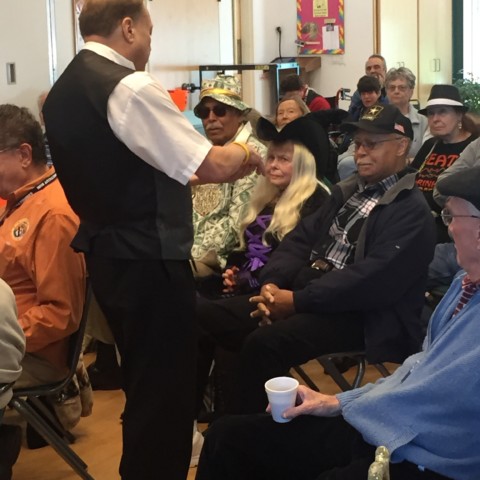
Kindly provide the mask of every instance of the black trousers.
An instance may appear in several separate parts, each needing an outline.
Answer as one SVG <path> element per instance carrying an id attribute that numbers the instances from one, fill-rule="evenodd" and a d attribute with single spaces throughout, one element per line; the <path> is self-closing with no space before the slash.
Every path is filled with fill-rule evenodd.
<path id="1" fill-rule="evenodd" d="M 207 385 L 212 363 L 215 359 L 215 369 L 222 372 L 222 380 L 229 383 L 223 387 L 223 396 L 228 395 L 222 399 L 226 404 L 226 409 L 230 408 L 231 399 L 230 394 L 233 388 L 235 372 L 232 368 L 236 363 L 235 358 L 240 351 L 246 337 L 258 327 L 258 321 L 249 317 L 254 305 L 248 303 L 249 295 L 240 295 L 225 299 L 209 300 L 199 296 L 196 310 L 199 330 L 198 337 L 197 386 L 196 398 L 197 398 L 196 412 L 197 416 L 201 409 L 203 396 Z M 225 355 L 224 350 L 234 354 L 229 357 Z M 225 364 L 225 358 L 229 358 L 229 362 Z"/>
<path id="2" fill-rule="evenodd" d="M 286 424 L 274 423 L 270 415 L 224 416 L 213 423 L 207 432 L 195 480 L 366 480 L 369 466 L 374 460 L 375 447 L 364 442 L 360 434 L 341 417 L 325 418 L 307 416 L 299 417 Z M 408 462 L 390 464 L 391 480 L 438 480 L 447 478 L 430 471 L 422 472 L 414 465 Z"/>
<path id="3" fill-rule="evenodd" d="M 195 298 L 194 283 L 188 261 L 128 260 L 103 258 L 87 255 L 86 260 L 93 290 L 112 330 L 121 355 L 121 371 L 126 400 L 123 422 L 123 451 L 120 469 L 122 480 L 156 480 L 161 476 L 170 480 L 184 480 L 187 475 L 191 453 L 196 371 L 195 367 L 197 342 L 194 321 Z"/>
<path id="4" fill-rule="evenodd" d="M 232 411 L 236 413 L 258 413 L 264 411 L 268 403 L 264 388 L 265 382 L 271 378 L 287 374 L 291 367 L 302 364 L 321 355 L 336 352 L 364 349 L 364 339 L 363 322 L 360 316 L 352 313 L 345 312 L 340 314 L 295 314 L 288 318 L 257 329 L 248 336 L 240 353 L 239 368 L 237 382 L 238 393 L 232 397 L 238 403 L 233 405 Z"/>
<path id="5" fill-rule="evenodd" d="M 363 349 L 364 345 L 363 322 L 360 315 L 348 312 L 337 314 L 297 314 L 264 327 L 258 327 L 258 319 L 250 319 L 250 313 L 255 309 L 255 305 L 248 302 L 250 294 L 222 300 L 198 302 L 197 313 L 200 330 L 199 373 L 197 397 L 200 395 L 214 346 L 219 345 L 227 350 L 239 352 L 239 359 L 236 371 L 232 372 L 234 391 L 227 409 L 231 413 L 259 413 L 264 411 L 268 403 L 263 384 L 270 378 L 287 374 L 290 368 L 327 353 Z"/>

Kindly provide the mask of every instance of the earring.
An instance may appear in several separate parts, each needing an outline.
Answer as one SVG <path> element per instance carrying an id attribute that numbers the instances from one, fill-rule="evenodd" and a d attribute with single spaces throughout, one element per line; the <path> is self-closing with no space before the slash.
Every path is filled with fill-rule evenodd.
<path id="1" fill-rule="evenodd" d="M 459 122 L 458 125 L 458 129 L 461 130 L 462 130 L 462 122 Z"/>

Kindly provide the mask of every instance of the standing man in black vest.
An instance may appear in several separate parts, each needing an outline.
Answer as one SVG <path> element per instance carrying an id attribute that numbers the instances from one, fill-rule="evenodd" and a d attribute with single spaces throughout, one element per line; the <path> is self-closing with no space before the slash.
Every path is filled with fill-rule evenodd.
<path id="1" fill-rule="evenodd" d="M 53 160 L 68 199 L 81 221 L 78 233 L 71 245 L 84 252 L 95 295 L 110 324 L 121 355 L 123 382 L 126 398 L 123 426 L 123 453 L 120 469 L 122 479 L 185 479 L 189 465 L 193 422 L 195 365 L 194 284 L 188 260 L 192 244 L 192 210 L 189 183 L 230 182 L 250 173 L 261 164 L 261 158 L 243 143 L 233 143 L 225 147 L 212 146 L 208 140 L 196 132 L 171 101 L 167 91 L 150 75 L 144 71 L 150 52 L 152 22 L 143 0 L 86 0 L 80 18 L 80 29 L 86 43 L 51 90 L 43 110 Z"/>

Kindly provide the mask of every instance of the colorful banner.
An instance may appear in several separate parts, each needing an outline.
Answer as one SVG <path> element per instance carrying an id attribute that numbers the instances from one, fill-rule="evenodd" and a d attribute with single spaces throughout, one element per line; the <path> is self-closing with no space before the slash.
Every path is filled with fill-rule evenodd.
<path id="1" fill-rule="evenodd" d="M 344 54 L 345 50 L 344 31 L 344 0 L 297 0 L 297 43 L 299 46 L 299 55 L 340 54 Z"/>

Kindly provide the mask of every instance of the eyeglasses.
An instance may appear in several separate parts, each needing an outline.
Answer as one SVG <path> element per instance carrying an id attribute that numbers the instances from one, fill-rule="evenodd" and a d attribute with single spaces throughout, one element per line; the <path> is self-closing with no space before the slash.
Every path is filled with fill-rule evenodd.
<path id="1" fill-rule="evenodd" d="M 200 105 L 196 106 L 194 110 L 194 114 L 199 118 L 203 120 L 209 117 L 211 112 L 213 112 L 215 116 L 220 117 L 224 117 L 228 111 L 228 107 L 222 104 L 217 104 L 210 108 L 204 105 Z"/>
<path id="2" fill-rule="evenodd" d="M 353 141 L 354 147 L 356 152 L 360 147 L 363 147 L 366 152 L 369 152 L 373 150 L 377 147 L 377 145 L 387 142 L 401 140 L 401 138 L 388 138 L 390 139 L 386 139 L 374 141 L 366 139 L 362 141 L 356 140 Z"/>
<path id="3" fill-rule="evenodd" d="M 449 226 L 451 223 L 453 218 L 463 217 L 464 218 L 475 218 L 480 219 L 480 216 L 474 215 L 455 215 L 450 213 L 447 209 L 443 209 L 440 215 L 445 226 Z"/>
<path id="4" fill-rule="evenodd" d="M 389 85 L 385 88 L 387 88 L 387 91 L 394 92 L 392 91 L 398 90 L 403 93 L 407 91 L 409 88 L 408 86 L 404 85 Z"/>

